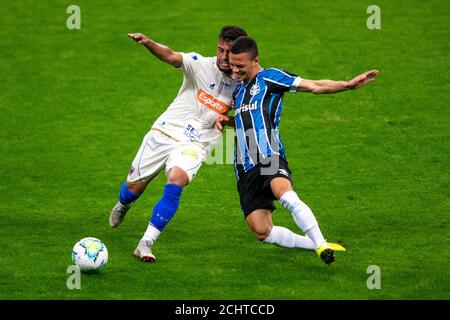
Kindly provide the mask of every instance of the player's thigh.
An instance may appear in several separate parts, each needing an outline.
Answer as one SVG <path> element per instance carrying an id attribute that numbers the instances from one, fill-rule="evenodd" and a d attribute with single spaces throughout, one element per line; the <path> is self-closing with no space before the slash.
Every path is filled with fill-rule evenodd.
<path id="1" fill-rule="evenodd" d="M 175 142 L 157 132 L 151 131 L 144 137 L 142 144 L 133 161 L 127 179 L 127 184 L 134 184 L 147 183 L 157 176 L 159 172 L 163 170 L 166 164 L 167 159 L 172 149 Z"/>
<path id="2" fill-rule="evenodd" d="M 279 200 L 286 192 L 291 191 L 293 190 L 291 181 L 288 179 L 284 177 L 276 177 L 270 180 L 270 187 L 275 198 Z"/>
<path id="3" fill-rule="evenodd" d="M 188 184 L 194 178 L 201 166 L 203 162 L 206 157 L 206 152 L 204 149 L 193 143 L 179 143 L 170 153 L 167 160 L 166 167 L 166 172 L 169 177 L 170 170 L 176 167 L 184 171 L 188 178 Z"/>
<path id="4" fill-rule="evenodd" d="M 247 216 L 246 219 L 247 223 L 251 230 L 259 240 L 263 240 L 269 235 L 271 231 L 273 226 L 272 219 L 272 211 L 267 209 L 256 209 Z"/>

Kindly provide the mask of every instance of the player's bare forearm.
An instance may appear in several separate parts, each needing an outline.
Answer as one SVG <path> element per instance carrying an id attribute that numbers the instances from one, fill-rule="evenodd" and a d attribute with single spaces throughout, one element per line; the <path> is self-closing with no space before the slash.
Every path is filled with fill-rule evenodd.
<path id="1" fill-rule="evenodd" d="M 348 85 L 348 81 L 344 81 L 322 80 L 314 80 L 315 87 L 312 93 L 316 94 L 320 94 L 335 93 L 351 89 Z"/>
<path id="2" fill-rule="evenodd" d="M 320 94 L 335 93 L 352 89 L 357 89 L 373 81 L 379 72 L 378 70 L 370 70 L 359 75 L 350 80 L 346 81 L 320 80 L 314 80 L 302 79 L 302 80 L 297 88 L 297 91 L 314 93 L 315 94 Z"/>
<path id="3" fill-rule="evenodd" d="M 150 39 L 147 43 L 143 44 L 148 50 L 158 58 L 163 61 L 176 67 L 177 67 L 181 66 L 182 62 L 182 57 L 180 53 L 175 52 L 170 48 L 164 45 L 158 43 Z"/>
<path id="4" fill-rule="evenodd" d="M 179 53 L 174 51 L 170 48 L 162 44 L 158 43 L 142 34 L 138 33 L 131 33 L 133 34 L 128 34 L 128 38 L 129 37 L 138 43 L 143 45 L 155 56 L 159 59 L 173 66 L 177 67 L 181 66 L 182 62 L 182 55 Z"/>

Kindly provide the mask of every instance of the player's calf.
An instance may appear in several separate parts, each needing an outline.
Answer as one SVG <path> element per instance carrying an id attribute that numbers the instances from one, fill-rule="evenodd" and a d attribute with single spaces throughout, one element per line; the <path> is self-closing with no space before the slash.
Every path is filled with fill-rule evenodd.
<path id="1" fill-rule="evenodd" d="M 154 206 L 152 215 L 146 231 L 143 236 L 138 247 L 135 251 L 135 256 L 141 255 L 139 252 L 149 253 L 147 249 L 141 244 L 146 243 L 149 248 L 153 244 L 177 211 L 183 189 L 181 186 L 174 184 L 165 184 L 163 195 L 155 206 Z M 151 262 L 155 260 L 153 255 L 153 259 L 148 260 L 142 257 L 141 258 L 142 260 Z"/>
<path id="2" fill-rule="evenodd" d="M 128 183 L 123 182 L 119 193 L 119 202 L 115 205 L 111 211 L 109 218 L 109 225 L 114 228 L 119 226 L 122 222 L 126 214 L 133 204 L 139 198 L 142 193 L 135 193 L 129 190 L 128 186 L 127 188 Z"/>

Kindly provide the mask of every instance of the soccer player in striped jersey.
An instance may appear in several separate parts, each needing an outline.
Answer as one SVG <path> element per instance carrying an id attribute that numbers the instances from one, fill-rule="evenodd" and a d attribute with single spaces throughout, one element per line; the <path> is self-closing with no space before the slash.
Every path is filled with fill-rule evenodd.
<path id="1" fill-rule="evenodd" d="M 285 247 L 296 248 L 308 248 L 316 251 L 320 258 L 328 265 L 335 260 L 335 251 L 346 251 L 341 245 L 327 242 L 322 234 L 317 221 L 312 211 L 299 197 L 292 187 L 292 179 L 283 143 L 279 133 L 279 125 L 283 104 L 283 93 L 288 92 L 308 92 L 317 94 L 334 93 L 359 88 L 374 80 L 379 71 L 375 70 L 368 71 L 348 81 L 316 80 L 308 80 L 276 68 L 262 68 L 259 63 L 257 43 L 249 37 L 244 36 L 237 39 L 231 44 L 230 65 L 236 80 L 240 82 L 233 95 L 235 113 L 234 120 L 224 115 L 216 119 L 216 127 L 221 130 L 224 124 L 234 125 L 236 130 L 235 171 L 238 181 L 238 189 L 242 211 L 250 228 L 259 240 Z M 272 226 L 272 212 L 275 208 L 273 200 L 278 200 L 284 208 L 290 211 L 296 224 L 307 236 L 301 236 L 281 226 Z"/>

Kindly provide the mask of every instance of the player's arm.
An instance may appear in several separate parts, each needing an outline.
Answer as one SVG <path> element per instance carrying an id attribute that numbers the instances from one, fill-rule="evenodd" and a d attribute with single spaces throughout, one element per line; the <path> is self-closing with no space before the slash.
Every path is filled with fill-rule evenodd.
<path id="1" fill-rule="evenodd" d="M 353 89 L 357 89 L 373 81 L 379 72 L 378 70 L 370 70 L 359 75 L 350 80 L 346 81 L 320 80 L 314 80 L 302 79 L 297 87 L 297 91 L 304 92 L 308 92 L 316 94 L 336 93 L 342 91 Z"/>
<path id="2" fill-rule="evenodd" d="M 160 44 L 140 33 L 132 33 L 127 36 L 132 39 L 138 43 L 143 45 L 154 55 L 159 59 L 175 67 L 181 67 L 183 60 L 181 53 L 173 51 L 172 49 L 162 44 Z"/>

